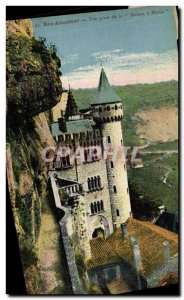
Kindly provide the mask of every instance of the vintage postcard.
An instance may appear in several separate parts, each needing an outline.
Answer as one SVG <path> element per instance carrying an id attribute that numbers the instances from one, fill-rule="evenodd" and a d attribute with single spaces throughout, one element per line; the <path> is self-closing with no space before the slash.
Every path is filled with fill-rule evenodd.
<path id="1" fill-rule="evenodd" d="M 95 12 L 6 21 L 7 39 L 6 43 L 7 63 L 7 171 L 8 185 L 21 256 L 27 294 L 92 295 L 115 295 L 169 285 L 178 284 L 178 238 L 179 230 L 178 179 L 178 61 L 176 12 L 174 7 L 161 6 L 107 10 Z"/>

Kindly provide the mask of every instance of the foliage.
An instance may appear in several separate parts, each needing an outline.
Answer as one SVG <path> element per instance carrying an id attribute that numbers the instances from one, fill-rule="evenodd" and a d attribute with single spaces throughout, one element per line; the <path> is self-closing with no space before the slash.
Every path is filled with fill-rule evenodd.
<path id="1" fill-rule="evenodd" d="M 154 213 L 153 217 L 158 209 L 155 208 L 161 205 L 165 205 L 169 212 L 175 212 L 178 208 L 178 154 L 173 154 L 168 156 L 162 157 L 158 160 L 156 160 L 150 164 L 143 166 L 145 167 L 136 169 L 130 168 L 128 170 L 128 174 L 130 185 L 130 190 L 132 189 L 134 196 L 130 197 L 134 207 L 137 207 L 137 211 L 134 213 L 140 214 L 139 217 L 148 215 L 146 216 L 151 217 L 147 214 L 149 210 L 140 211 L 144 206 L 144 201 L 149 198 L 151 202 L 150 204 Z M 168 172 L 169 172 L 167 179 L 167 184 L 164 183 L 163 180 Z M 151 156 L 147 154 L 148 158 L 145 163 L 147 164 Z M 144 196 L 142 199 L 139 198 L 140 194 Z M 144 158 L 145 154 L 143 157 L 143 164 L 144 162 Z M 148 195 L 146 197 L 144 195 Z"/>
<path id="2" fill-rule="evenodd" d="M 28 118 L 47 110 L 56 105 L 60 98 L 61 90 L 61 84 L 60 77 L 61 73 L 59 69 L 61 66 L 60 61 L 57 55 L 55 47 L 52 44 L 50 50 L 46 47 L 44 39 L 37 40 L 34 38 L 29 39 L 23 36 L 15 36 L 12 34 L 8 34 L 6 44 L 7 56 L 6 54 L 7 76 L 7 112 L 8 116 L 7 121 L 13 127 L 16 123 L 20 124 Z"/>
<path id="3" fill-rule="evenodd" d="M 145 148 L 146 153 L 148 151 L 155 151 L 162 150 L 160 151 L 169 150 L 178 150 L 178 140 L 175 140 L 173 141 L 164 142 L 160 143 L 162 142 L 155 143 Z"/>
<path id="4" fill-rule="evenodd" d="M 124 142 L 126 146 L 132 146 L 139 145 L 140 141 L 135 129 L 136 124 L 140 120 L 132 120 L 132 116 L 136 113 L 145 110 L 153 108 L 159 108 L 165 106 L 178 106 L 178 81 L 169 81 L 167 82 L 163 82 L 152 84 L 139 84 L 119 87 L 114 87 L 117 93 L 122 99 L 124 114 L 122 124 L 123 126 Z M 73 94 L 79 108 L 87 108 L 92 103 L 96 90 L 97 89 L 80 89 L 76 90 L 73 90 Z"/>
<path id="5" fill-rule="evenodd" d="M 29 238 L 23 239 L 22 240 L 20 244 L 20 247 L 24 269 L 32 265 L 37 265 L 38 260 L 37 253 L 35 249 L 35 247 L 33 247 L 32 240 L 30 237 Z"/>

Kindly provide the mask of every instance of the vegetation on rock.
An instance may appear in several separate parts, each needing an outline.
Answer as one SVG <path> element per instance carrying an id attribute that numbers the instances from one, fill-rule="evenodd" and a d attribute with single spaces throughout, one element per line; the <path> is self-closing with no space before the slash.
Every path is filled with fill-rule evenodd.
<path id="1" fill-rule="evenodd" d="M 50 48 L 46 48 L 46 43 L 44 39 L 37 40 L 33 37 L 28 39 L 26 36 L 18 36 L 18 37 L 11 33 L 7 34 L 7 35 L 6 47 L 7 53 L 6 63 L 7 69 L 7 122 L 10 123 L 10 126 L 18 124 L 19 125 L 28 118 L 35 116 L 44 111 L 48 110 L 52 107 L 57 104 L 60 99 L 62 88 L 60 77 L 61 73 L 59 69 L 61 66 L 59 58 L 57 56 L 57 52 L 55 46 L 51 44 Z"/>

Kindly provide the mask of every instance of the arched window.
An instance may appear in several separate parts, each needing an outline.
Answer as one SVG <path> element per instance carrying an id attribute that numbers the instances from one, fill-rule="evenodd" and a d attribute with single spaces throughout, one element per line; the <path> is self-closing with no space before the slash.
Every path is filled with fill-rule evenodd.
<path id="1" fill-rule="evenodd" d="M 110 118 L 108 116 L 107 118 L 107 122 L 110 122 Z"/>
<path id="2" fill-rule="evenodd" d="M 107 111 L 110 111 L 110 106 L 107 106 Z"/>
<path id="3" fill-rule="evenodd" d="M 114 118 L 112 116 L 111 118 L 111 122 L 114 122 Z"/>
<path id="4" fill-rule="evenodd" d="M 114 193 L 117 193 L 117 189 L 115 185 L 113 187 Z"/>
<path id="5" fill-rule="evenodd" d="M 98 200 L 97 205 L 97 209 L 99 213 L 101 210 L 100 203 Z"/>
<path id="6" fill-rule="evenodd" d="M 102 200 L 101 199 L 100 204 L 101 211 L 104 211 L 104 205 Z"/>
<path id="7" fill-rule="evenodd" d="M 115 110 L 119 109 L 118 108 L 116 104 L 115 106 Z"/>
<path id="8" fill-rule="evenodd" d="M 96 189 L 98 186 L 97 177 L 95 175 L 94 180 L 94 188 Z"/>
<path id="9" fill-rule="evenodd" d="M 91 153 L 89 147 L 87 150 L 88 159 L 87 160 L 88 162 L 91 161 Z"/>
<path id="10" fill-rule="evenodd" d="M 91 190 L 91 181 L 89 177 L 87 183 L 88 181 L 88 190 Z"/>
<path id="11" fill-rule="evenodd" d="M 69 167 L 70 165 L 70 159 L 69 154 L 66 158 L 66 162 Z"/>
<path id="12" fill-rule="evenodd" d="M 91 176 L 91 188 L 93 191 L 94 187 L 94 180 Z"/>
<path id="13" fill-rule="evenodd" d="M 94 213 L 97 213 L 97 205 L 95 201 L 94 206 Z"/>
<path id="14" fill-rule="evenodd" d="M 119 209 L 116 209 L 116 215 L 119 216 L 120 216 L 119 211 Z"/>
<path id="15" fill-rule="evenodd" d="M 116 115 L 115 117 L 115 121 L 118 121 L 118 119 Z"/>
<path id="16" fill-rule="evenodd" d="M 100 176 L 97 177 L 97 181 L 98 183 L 97 184 L 98 188 L 101 188 L 101 181 Z"/>
<path id="17" fill-rule="evenodd" d="M 84 151 L 84 156 L 85 162 L 86 162 L 88 158 L 88 154 L 86 148 Z"/>
<path id="18" fill-rule="evenodd" d="M 102 112 L 102 107 L 99 107 L 99 112 Z"/>
<path id="19" fill-rule="evenodd" d="M 112 160 L 110 163 L 111 164 L 111 168 L 114 168 L 114 164 Z"/>
<path id="20" fill-rule="evenodd" d="M 66 167 L 66 157 L 62 157 L 61 160 L 62 158 L 62 166 L 65 167 Z"/>
<path id="21" fill-rule="evenodd" d="M 94 206 L 92 202 L 90 206 L 91 206 L 91 214 L 94 214 Z"/>
<path id="22" fill-rule="evenodd" d="M 109 135 L 107 138 L 108 139 L 108 143 L 111 143 L 111 139 Z"/>

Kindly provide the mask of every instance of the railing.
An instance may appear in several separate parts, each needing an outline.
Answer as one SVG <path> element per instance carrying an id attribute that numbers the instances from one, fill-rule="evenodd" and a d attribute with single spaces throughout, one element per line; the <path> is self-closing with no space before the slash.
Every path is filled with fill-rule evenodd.
<path id="1" fill-rule="evenodd" d="M 67 187 L 62 187 L 62 188 L 66 193 L 68 196 L 76 195 L 77 194 L 81 194 L 83 191 L 83 189 L 81 185 L 79 184 L 72 184 L 74 185 L 65 186 Z"/>

